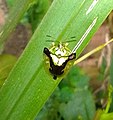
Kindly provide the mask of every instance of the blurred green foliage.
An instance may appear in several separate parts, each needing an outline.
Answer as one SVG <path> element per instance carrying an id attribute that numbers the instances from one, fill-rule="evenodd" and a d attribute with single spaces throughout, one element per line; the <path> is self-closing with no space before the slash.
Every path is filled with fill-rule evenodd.
<path id="1" fill-rule="evenodd" d="M 52 1 L 50 0 L 35 0 L 34 6 L 33 4 L 25 14 L 21 21 L 21 23 L 30 23 L 30 24 L 32 27 L 32 31 L 34 32 L 38 25 L 41 21 L 48 9 L 51 4 Z M 8 4 L 9 9 L 13 6 L 14 2 L 14 0 L 6 0 L 7 2 L 7 6 Z"/>
<path id="2" fill-rule="evenodd" d="M 108 99 L 108 91 L 102 91 L 104 90 L 99 91 L 97 95 L 95 96 L 92 93 L 91 94 L 91 89 L 89 87 L 89 82 L 90 78 L 86 75 L 85 74 L 79 67 L 75 66 L 70 70 L 70 71 L 67 76 L 63 79 L 57 88 L 49 99 L 46 103 L 43 108 L 38 115 L 35 120 L 93 120 L 96 110 L 99 107 L 101 108 L 102 106 L 97 106 L 101 104 L 98 100 L 100 100 L 104 98 Z M 106 62 L 104 58 L 100 70 L 99 78 L 100 80 L 104 80 L 105 79 L 104 72 L 105 74 Z M 110 72 L 111 74 L 111 80 L 112 82 L 113 64 L 113 59 L 112 57 L 111 68 Z M 111 104 L 110 111 L 111 113 L 113 110 L 113 105 L 112 106 Z M 94 96 L 96 100 L 94 101 Z M 95 102 L 96 101 L 98 102 L 95 103 Z M 113 102 L 111 103 L 113 104 Z M 109 115 L 108 113 L 107 115 Z"/>
<path id="3" fill-rule="evenodd" d="M 49 0 L 40 0 L 29 9 L 27 14 L 28 18 L 28 22 L 31 24 L 33 32 L 37 27 L 38 25 L 41 21 L 48 9 L 50 5 L 50 4 Z"/>
<path id="4" fill-rule="evenodd" d="M 111 60 L 110 73 L 110 78 L 111 82 L 110 80 L 112 87 L 113 85 L 113 54 Z M 113 112 L 113 91 L 112 93 L 112 102 L 110 108 L 110 112 Z"/>
<path id="5" fill-rule="evenodd" d="M 92 120 L 92 119 L 94 116 L 96 110 L 95 107 L 95 103 L 93 99 L 93 94 L 92 96 L 91 91 L 89 88 L 89 82 L 90 78 L 84 74 L 84 73 L 81 69 L 76 66 L 77 67 L 73 67 L 69 73 L 59 85 L 53 94 L 49 99 L 43 108 L 40 113 L 36 118 L 36 120 Z M 32 31 L 34 31 L 44 16 L 49 7 L 51 3 L 51 1 L 49 0 L 38 0 L 40 1 L 35 0 L 38 1 L 31 7 L 29 9 L 25 14 L 21 21 L 23 23 L 30 23 L 32 27 Z M 10 56 L 0 56 L 0 81 L 0 86 L 2 85 L 4 80 L 6 79 L 11 69 L 16 61 L 16 58 L 14 58 Z M 105 76 L 104 75 L 106 66 L 106 62 L 103 58 L 103 62 L 101 67 L 99 76 L 99 80 L 104 80 Z M 111 83 L 113 85 L 113 60 L 112 58 L 110 73 Z M 7 0 L 7 1 L 9 8 L 13 5 L 14 1 L 15 0 Z M 103 92 L 98 94 L 98 98 L 100 98 L 100 99 L 105 96 Z M 113 101 L 111 107 L 110 111 L 113 111 Z M 8 64 L 8 68 L 7 66 Z"/>
<path id="6" fill-rule="evenodd" d="M 78 67 L 76 66 L 77 67 L 73 66 L 68 75 L 62 81 L 57 88 L 53 94 L 47 102 L 41 111 L 38 115 L 36 119 L 37 120 L 82 120 L 80 119 L 87 120 L 92 120 L 93 116 L 94 118 L 95 110 L 95 106 L 94 102 L 93 97 L 88 87 L 89 85 L 89 77 L 85 75 L 83 71 Z"/>
<path id="7" fill-rule="evenodd" d="M 102 80 L 101 81 L 105 80 L 106 75 L 105 77 L 105 75 L 107 64 L 106 58 L 102 57 L 102 63 L 99 69 L 100 69 L 99 73 L 98 80 Z"/>
<path id="8" fill-rule="evenodd" d="M 0 55 L 0 89 L 2 85 L 9 74 L 9 73 L 14 65 L 16 63 L 17 59 L 15 56 L 7 54 L 2 54 L 4 55 Z"/>

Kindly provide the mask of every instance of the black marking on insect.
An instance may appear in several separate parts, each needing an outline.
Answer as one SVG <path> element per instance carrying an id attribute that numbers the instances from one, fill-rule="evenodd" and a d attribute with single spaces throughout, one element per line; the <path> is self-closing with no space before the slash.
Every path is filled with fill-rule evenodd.
<path id="1" fill-rule="evenodd" d="M 76 57 L 76 53 L 71 53 L 70 49 L 67 47 L 68 43 L 64 43 L 58 42 L 57 44 L 53 43 L 53 46 L 49 49 L 45 47 L 43 51 L 43 52 L 47 57 L 49 61 L 49 68 L 48 68 L 50 73 L 53 75 L 53 79 L 56 80 L 58 76 L 62 75 L 65 71 L 66 70 L 64 70 L 69 61 L 74 60 Z"/>

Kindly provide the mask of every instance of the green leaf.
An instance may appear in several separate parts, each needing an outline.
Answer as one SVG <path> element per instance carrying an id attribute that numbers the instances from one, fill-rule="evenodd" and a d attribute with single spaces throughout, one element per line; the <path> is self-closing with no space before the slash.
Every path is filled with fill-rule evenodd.
<path id="1" fill-rule="evenodd" d="M 113 118 L 113 112 L 111 113 L 107 113 L 103 110 L 99 109 L 98 111 L 97 109 L 95 116 L 93 120 L 112 120 Z"/>
<path id="2" fill-rule="evenodd" d="M 72 67 L 70 71 L 67 75 L 63 80 L 66 81 L 68 81 L 70 85 L 74 88 L 87 88 L 89 84 L 89 77 L 85 75 L 83 71 L 77 66 L 73 66 L 75 67 Z"/>
<path id="3" fill-rule="evenodd" d="M 33 32 L 37 27 L 38 25 L 41 21 L 48 9 L 50 5 L 50 4 L 49 0 L 42 0 L 40 1 L 35 4 L 28 10 L 27 15 L 28 18 L 27 18 L 29 22 L 30 23 L 31 23 L 32 28 Z"/>
<path id="4" fill-rule="evenodd" d="M 113 56 L 112 54 L 111 61 L 110 72 L 110 76 L 111 82 L 110 80 L 112 87 L 113 85 L 113 73 L 112 75 L 113 71 Z"/>
<path id="5" fill-rule="evenodd" d="M 60 107 L 60 112 L 64 119 L 67 120 L 79 120 L 79 118 L 82 118 L 84 120 L 92 120 L 93 116 L 94 118 L 95 108 L 94 103 L 91 93 L 87 90 L 83 89 L 85 90 L 76 90 L 75 94 L 71 100 L 71 101 L 66 104 L 64 102 Z"/>
<path id="6" fill-rule="evenodd" d="M 14 4 L 6 21 L 6 23 L 3 28 L 4 29 L 0 29 L 0 49 L 1 49 L 4 43 L 7 39 L 7 38 L 12 31 L 13 31 L 17 24 L 20 20 L 24 14 L 31 5 L 35 3 L 35 0 L 17 0 L 12 2 L 15 2 L 12 4 Z"/>
<path id="7" fill-rule="evenodd" d="M 113 56 L 112 54 L 111 60 L 110 73 L 110 80 L 112 87 L 113 85 Z M 113 112 L 113 91 L 112 93 L 112 100 L 110 108 L 110 112 Z"/>
<path id="8" fill-rule="evenodd" d="M 9 8 L 13 6 L 14 4 L 14 0 L 6 0 L 7 4 Z"/>
<path id="9" fill-rule="evenodd" d="M 50 5 L 50 0 L 40 0 L 42 1 L 35 0 L 35 4 L 31 6 L 27 12 L 26 12 L 21 20 L 21 23 L 30 23 L 32 27 L 33 33 L 34 31 L 37 27 L 38 25 L 41 21 L 43 17 L 47 11 Z M 14 6 L 15 0 L 6 0 L 7 4 L 9 7 L 10 8 L 12 8 L 13 4 Z"/>
<path id="10" fill-rule="evenodd" d="M 6 54 L 2 54 L 4 55 L 0 55 L 0 87 L 1 87 L 8 75 L 14 65 L 17 60 L 18 59 L 14 56 Z"/>
<path id="11" fill-rule="evenodd" d="M 13 70 L 4 84 L 0 91 L 0 119 L 3 120 L 17 120 L 15 119 L 23 120 L 30 119 L 30 120 L 34 119 L 36 115 L 40 110 L 48 98 L 52 93 L 60 81 L 62 77 L 55 81 L 52 76 L 52 75 L 47 74 L 44 67 L 43 55 L 43 51 L 44 47 L 49 47 L 51 43 L 47 43 L 46 40 L 47 40 L 46 35 L 48 34 L 54 37 L 56 42 L 57 41 L 65 41 L 69 38 L 73 36 L 76 36 L 76 40 L 75 44 L 70 43 L 70 49 L 73 49 L 76 44 L 80 41 L 76 52 L 78 57 L 90 40 L 90 39 L 102 23 L 113 8 L 113 0 L 107 1 L 109 0 L 96 0 L 98 1 L 90 0 L 64 0 L 54 0 L 49 10 L 39 26 L 32 37 L 31 40 L 26 48 L 24 52 L 15 66 Z M 16 9 L 21 8 L 19 5 Z M 13 24 L 13 19 L 11 23 L 9 24 Z M 17 11 L 14 8 L 15 12 Z M 12 18 L 14 19 L 16 16 Z"/>
<path id="12" fill-rule="evenodd" d="M 77 98 L 73 99 L 78 92 L 80 90 L 84 91 L 84 88 L 89 88 L 85 86 L 87 85 L 81 86 L 82 84 L 82 82 L 80 86 L 79 87 L 77 83 L 77 87 L 76 88 L 75 83 L 79 82 L 80 81 L 85 82 L 83 81 L 82 81 L 85 76 L 86 78 L 85 74 L 82 73 L 84 72 L 81 72 L 80 68 L 76 66 L 71 69 L 66 77 L 67 78 L 69 79 L 63 79 L 65 80 L 61 81 L 57 88 L 52 95 L 48 100 L 41 111 L 40 112 L 36 118 L 36 120 L 62 120 L 62 119 L 66 120 L 69 118 L 63 118 L 64 114 L 60 113 L 59 108 L 63 109 L 62 108 L 63 103 L 65 107 L 64 109 L 68 107 L 71 107 L 72 107 L 70 103 L 70 106 L 69 105 L 70 101 L 73 102 L 76 100 L 74 99 L 79 99 Z M 93 117 L 95 111 L 94 100 L 93 102 L 89 102 L 89 105 L 87 106 L 91 106 L 93 104 L 92 108 L 90 109 L 93 109 L 92 114 Z M 72 116 L 72 111 L 73 113 L 75 112 L 76 114 L 77 108 L 75 107 L 72 108 L 74 109 L 69 109 L 69 113 L 68 113 L 70 117 L 70 113 Z M 84 100 L 84 98 L 81 93 L 82 92 L 79 92 L 81 97 L 80 98 L 83 97 L 83 102 L 85 102 L 85 101 L 89 101 L 89 97 L 88 97 Z M 73 115 L 74 119 L 81 114 L 77 113 L 76 115 Z M 76 79 L 77 76 L 80 76 L 80 80 Z M 76 105 L 77 104 L 81 103 L 79 102 L 81 101 L 76 101 Z M 73 85 L 72 78 L 74 82 L 75 81 L 76 81 Z M 65 111 L 66 113 L 66 110 L 63 110 L 63 112 Z M 84 109 L 82 106 L 81 109 Z M 82 115 L 81 117 L 83 117 Z"/>
<path id="13" fill-rule="evenodd" d="M 113 118 L 113 112 L 111 113 L 104 114 L 104 112 L 101 116 L 100 120 L 112 120 Z"/>

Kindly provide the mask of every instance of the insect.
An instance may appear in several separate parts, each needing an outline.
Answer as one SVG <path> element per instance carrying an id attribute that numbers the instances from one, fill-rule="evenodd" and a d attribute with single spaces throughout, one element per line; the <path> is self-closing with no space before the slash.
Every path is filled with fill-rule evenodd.
<path id="1" fill-rule="evenodd" d="M 43 52 L 46 56 L 46 60 L 48 60 L 45 62 L 49 63 L 49 68 L 48 68 L 50 73 L 53 75 L 53 79 L 56 80 L 58 76 L 61 76 L 65 71 L 66 67 L 69 62 L 70 61 L 75 59 L 76 57 L 76 53 L 71 53 L 71 50 L 67 47 L 68 45 L 68 43 L 60 42 L 56 42 L 58 43 L 53 42 L 52 45 L 53 46 L 49 49 L 46 47 L 45 46 Z"/>

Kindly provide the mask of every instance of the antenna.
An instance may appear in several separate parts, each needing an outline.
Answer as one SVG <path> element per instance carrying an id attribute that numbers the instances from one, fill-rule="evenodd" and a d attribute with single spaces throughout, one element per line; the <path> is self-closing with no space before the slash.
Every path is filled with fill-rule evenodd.
<path id="1" fill-rule="evenodd" d="M 47 37 L 51 37 L 53 36 L 47 35 L 45 36 Z"/>
<path id="2" fill-rule="evenodd" d="M 67 42 L 73 42 L 77 40 L 75 38 L 77 37 L 73 36 L 69 38 L 71 39 L 66 41 Z M 73 39 L 74 39 L 74 40 L 73 41 Z"/>
<path id="3" fill-rule="evenodd" d="M 50 38 L 55 39 L 54 37 L 50 35 L 46 35 L 46 37 Z"/>
<path id="4" fill-rule="evenodd" d="M 56 41 L 50 40 L 46 40 L 46 42 L 54 42 Z"/>
<path id="5" fill-rule="evenodd" d="M 72 39 L 77 37 L 73 36 L 69 38 L 71 38 Z"/>
<path id="6" fill-rule="evenodd" d="M 46 37 L 50 38 L 55 39 L 54 37 L 50 35 L 46 35 Z M 56 42 L 53 40 L 46 40 L 46 42 Z"/>
<path id="7" fill-rule="evenodd" d="M 76 41 L 75 37 L 76 38 L 77 37 L 73 36 L 69 38 L 71 39 L 64 42 L 61 43 L 72 42 Z M 50 40 L 46 40 L 46 42 L 57 42 L 60 43 L 58 41 Z M 50 38 L 55 39 L 54 37 L 50 35 L 46 35 L 46 37 Z M 66 39 L 65 38 L 65 40 L 66 40 Z"/>

